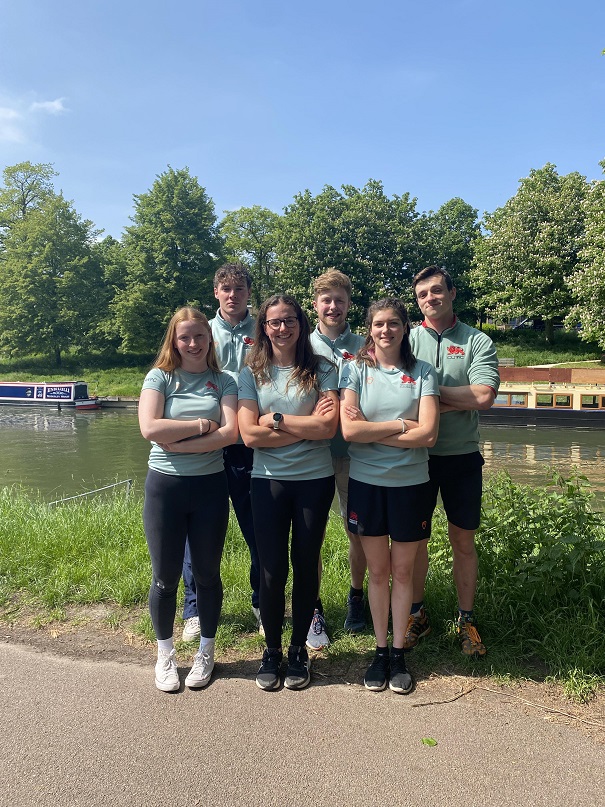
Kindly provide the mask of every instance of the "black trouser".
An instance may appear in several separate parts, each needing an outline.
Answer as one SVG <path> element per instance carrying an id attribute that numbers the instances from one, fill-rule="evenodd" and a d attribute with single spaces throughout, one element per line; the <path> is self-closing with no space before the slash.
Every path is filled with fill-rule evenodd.
<path id="1" fill-rule="evenodd" d="M 292 645 L 300 646 L 304 645 L 313 614 L 318 593 L 318 565 L 325 527 L 334 493 L 334 476 L 319 479 L 300 481 L 280 481 L 268 478 L 253 478 L 251 485 L 252 506 L 256 540 L 261 567 L 260 594 L 260 610 L 268 648 L 281 647 L 281 638 L 285 607 L 285 589 L 289 571 L 288 552 L 290 529 L 292 533 L 290 552 L 292 568 Z"/>
<path id="2" fill-rule="evenodd" d="M 175 476 L 149 470 L 146 481 L 143 520 L 152 566 L 153 575 L 149 596 L 149 606 L 152 623 L 157 639 L 167 639 L 173 636 L 178 584 L 181 576 L 186 539 L 188 538 L 196 587 L 200 595 L 198 605 L 202 637 L 211 638 L 215 636 L 221 609 L 223 593 L 220 572 L 220 565 L 227 527 L 229 507 L 227 480 L 224 471 L 214 474 L 198 476 Z"/>

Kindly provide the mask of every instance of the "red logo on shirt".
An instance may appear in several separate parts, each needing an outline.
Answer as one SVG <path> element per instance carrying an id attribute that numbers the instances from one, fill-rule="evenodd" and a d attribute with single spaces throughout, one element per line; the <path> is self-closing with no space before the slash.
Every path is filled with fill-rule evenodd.
<path id="1" fill-rule="evenodd" d="M 416 381 L 411 377 L 404 373 L 401 376 L 401 383 L 404 384 L 410 384 L 415 385 Z"/>
<path id="2" fill-rule="evenodd" d="M 356 513 L 357 512 L 351 511 L 348 518 L 348 522 L 353 525 L 357 525 L 358 523 L 358 517 Z"/>
<path id="3" fill-rule="evenodd" d="M 218 391 L 218 386 L 214 383 L 210 381 L 208 381 L 206 385 L 206 387 L 213 390 Z"/>
<path id="4" fill-rule="evenodd" d="M 248 336 L 244 336 L 242 342 L 243 340 L 243 343 L 249 346 L 255 345 L 254 344 L 254 339 Z"/>
<path id="5" fill-rule="evenodd" d="M 344 351 L 343 350 L 342 357 L 344 360 L 349 361 L 353 360 L 355 357 L 354 355 L 348 352 Z"/>
<path id="6" fill-rule="evenodd" d="M 465 353 L 464 349 L 458 346 L 452 345 L 447 347 L 447 353 L 451 356 L 457 356 L 464 357 Z"/>

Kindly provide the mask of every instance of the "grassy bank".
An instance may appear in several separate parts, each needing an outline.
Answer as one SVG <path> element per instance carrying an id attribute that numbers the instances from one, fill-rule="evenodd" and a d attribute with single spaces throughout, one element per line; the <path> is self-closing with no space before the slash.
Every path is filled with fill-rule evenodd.
<path id="1" fill-rule="evenodd" d="M 0 359 L 0 379 L 25 381 L 42 380 L 50 381 L 71 380 L 83 380 L 87 382 L 91 393 L 101 396 L 139 396 L 142 381 L 154 358 L 154 354 L 130 354 L 116 353 L 111 355 L 79 354 L 66 354 L 61 368 L 53 367 L 47 356 L 33 356 L 16 359 Z M 575 332 L 557 331 L 555 345 L 547 346 L 542 333 L 529 330 L 501 331 L 494 328 L 485 328 L 496 343 L 499 357 L 514 358 L 516 366 L 594 361 L 598 364 L 601 352 L 596 345 L 590 345 L 581 341 Z"/>
<path id="2" fill-rule="evenodd" d="M 459 671 L 468 674 L 481 670 L 502 678 L 532 677 L 541 680 L 548 678 L 562 682 L 570 696 L 583 700 L 605 682 L 605 532 L 602 520 L 590 508 L 590 497 L 579 481 L 556 479 L 548 491 L 515 484 L 504 474 L 487 481 L 484 503 L 483 525 L 478 537 L 481 573 L 476 605 L 489 656 L 479 663 L 461 658 L 452 623 L 456 602 L 451 575 L 451 558 L 442 511 L 437 512 L 431 549 L 431 568 L 427 589 L 427 601 L 434 633 L 411 654 L 411 669 Z M 20 608 L 37 609 L 45 619 L 63 620 L 66 607 L 76 604 L 113 603 L 124 608 L 139 607 L 146 602 L 151 571 L 142 528 L 140 497 L 134 496 L 127 502 L 120 496 L 52 508 L 17 491 L 6 488 L 0 494 L 0 612 L 4 621 L 17 619 Z M 249 600 L 247 550 L 233 520 L 230 525 L 222 566 L 225 599 L 218 639 L 219 648 L 258 655 L 263 640 L 254 632 Z M 330 518 L 323 555 L 322 597 L 333 641 L 327 655 L 334 661 L 371 651 L 374 644 L 371 630 L 354 638 L 341 631 L 348 588 L 347 543 L 338 517 Z M 152 641 L 153 637 L 147 615 L 138 621 L 137 631 Z"/>

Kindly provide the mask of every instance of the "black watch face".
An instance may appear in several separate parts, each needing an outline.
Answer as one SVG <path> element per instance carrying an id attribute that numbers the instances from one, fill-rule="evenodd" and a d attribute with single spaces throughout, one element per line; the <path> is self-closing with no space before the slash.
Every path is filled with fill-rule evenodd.
<path id="1" fill-rule="evenodd" d="M 281 413 L 276 413 L 273 415 L 273 419 L 275 422 L 279 422 L 281 421 L 283 416 L 282 415 Z"/>

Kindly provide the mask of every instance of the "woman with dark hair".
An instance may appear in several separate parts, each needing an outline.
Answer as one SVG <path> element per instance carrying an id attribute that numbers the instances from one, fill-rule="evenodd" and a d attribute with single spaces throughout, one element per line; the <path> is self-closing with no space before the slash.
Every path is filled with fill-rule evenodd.
<path id="1" fill-rule="evenodd" d="M 174 648 L 173 633 L 178 583 L 181 576 L 186 540 L 188 538 L 197 589 L 201 630 L 200 648 L 184 684 L 192 688 L 204 687 L 209 683 L 214 665 L 214 643 L 223 596 L 220 567 L 229 511 L 227 482 L 224 470 L 222 448 L 237 440 L 237 391 L 234 379 L 220 370 L 207 318 L 199 310 L 187 306 L 178 310 L 171 319 L 154 365 L 145 378 L 139 402 L 139 423 L 143 437 L 152 442 L 146 483 L 143 517 L 153 574 L 149 597 L 149 608 L 158 646 L 158 658 L 155 669 L 155 682 L 158 689 L 169 692 L 178 690 L 180 686 Z"/>
<path id="2" fill-rule="evenodd" d="M 291 531 L 292 595 L 292 633 L 284 685 L 291 689 L 302 689 L 310 682 L 310 664 L 305 642 L 314 611 L 318 588 L 318 563 L 324 530 L 334 493 L 334 480 L 329 442 L 338 424 L 337 371 L 332 363 L 314 354 L 309 339 L 309 323 L 299 304 L 289 295 L 277 294 L 264 301 L 258 313 L 254 346 L 239 377 L 238 421 L 241 434 L 246 445 L 254 448 L 251 493 L 255 532 L 261 568 L 260 609 L 267 645 L 256 680 L 260 689 L 273 690 L 279 688 L 282 657 L 282 630 L 285 608 L 285 589 L 289 571 L 288 546 Z"/>
<path id="3" fill-rule="evenodd" d="M 414 685 L 405 663 L 403 644 L 412 598 L 412 575 L 418 542 L 426 538 L 430 523 L 430 501 L 428 495 L 428 448 L 436 441 L 439 421 L 439 390 L 434 369 L 427 363 L 414 359 L 409 342 L 409 319 L 403 302 L 394 298 L 386 298 L 370 305 L 366 319 L 367 337 L 354 362 L 348 362 L 341 375 L 341 426 L 344 438 L 351 442 L 349 452 L 351 460 L 348 499 L 348 528 L 359 536 L 367 559 L 369 576 L 368 593 L 377 646 L 375 656 L 363 679 L 367 689 L 379 691 L 388 687 L 397 694 L 408 694 Z M 387 641 L 389 610 L 392 616 L 393 642 L 390 656 Z"/>

